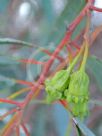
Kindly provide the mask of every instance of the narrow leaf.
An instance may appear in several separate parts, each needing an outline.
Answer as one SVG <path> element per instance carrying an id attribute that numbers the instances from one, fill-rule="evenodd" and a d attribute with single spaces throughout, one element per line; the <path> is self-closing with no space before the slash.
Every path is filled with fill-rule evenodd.
<path id="1" fill-rule="evenodd" d="M 31 47 L 35 47 L 35 45 L 34 45 L 31 43 L 30 43 L 23 41 L 10 38 L 0 38 L 0 45 L 5 44 L 14 44 L 27 46 Z"/>
<path id="2" fill-rule="evenodd" d="M 95 134 L 88 128 L 87 127 L 87 126 L 82 123 L 78 118 L 73 118 L 73 120 L 76 126 L 80 129 L 81 133 L 85 136 L 95 136 Z"/>

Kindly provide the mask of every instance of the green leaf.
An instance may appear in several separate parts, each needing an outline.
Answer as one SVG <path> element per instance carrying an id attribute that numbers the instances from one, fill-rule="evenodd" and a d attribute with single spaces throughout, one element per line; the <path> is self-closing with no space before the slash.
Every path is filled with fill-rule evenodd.
<path id="1" fill-rule="evenodd" d="M 14 44 L 26 46 L 33 47 L 35 47 L 35 45 L 34 45 L 31 43 L 30 43 L 23 41 L 10 38 L 0 38 L 0 45 L 4 44 L 8 44 L 6 45 L 10 44 Z"/>
<path id="2" fill-rule="evenodd" d="M 76 126 L 78 134 L 78 136 L 82 136 L 82 133 L 77 125 Z"/>
<path id="3" fill-rule="evenodd" d="M 95 134 L 88 128 L 87 127 L 87 126 L 82 123 L 78 118 L 73 118 L 73 120 L 76 126 L 80 129 L 81 133 L 85 136 L 95 136 Z"/>
<path id="4" fill-rule="evenodd" d="M 94 76 L 98 84 L 100 89 L 102 90 L 102 61 L 97 58 L 98 57 L 92 56 L 94 57 L 90 57 L 87 62 L 87 66 Z"/>

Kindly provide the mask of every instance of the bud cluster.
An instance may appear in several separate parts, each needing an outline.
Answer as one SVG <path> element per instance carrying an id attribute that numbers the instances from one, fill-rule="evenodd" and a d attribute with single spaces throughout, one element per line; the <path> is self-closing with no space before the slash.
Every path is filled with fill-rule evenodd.
<path id="1" fill-rule="evenodd" d="M 72 71 L 76 63 L 79 58 L 79 56 L 77 56 L 66 70 L 61 70 L 54 75 L 53 78 L 49 79 L 48 78 L 45 82 L 45 89 L 47 93 L 47 102 L 50 103 L 57 100 L 61 100 L 62 99 L 67 101 L 71 109 L 73 115 L 76 116 L 82 117 L 86 116 L 88 112 L 88 108 L 89 92 L 89 78 L 86 72 L 85 71 L 85 66 L 87 54 L 86 53 L 87 50 L 85 48 L 85 51 L 82 64 L 78 71 L 74 71 L 72 74 Z"/>

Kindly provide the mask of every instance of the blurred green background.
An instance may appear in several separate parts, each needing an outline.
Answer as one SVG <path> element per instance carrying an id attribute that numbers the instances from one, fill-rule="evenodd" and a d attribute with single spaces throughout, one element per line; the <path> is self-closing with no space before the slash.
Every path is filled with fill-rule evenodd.
<path id="1" fill-rule="evenodd" d="M 23 58 L 34 58 L 41 61 L 45 61 L 49 58 L 46 54 L 42 53 L 39 49 L 39 47 L 43 47 L 51 51 L 53 51 L 56 47 L 63 37 L 69 25 L 74 19 L 85 5 L 85 0 L 0 0 L 0 38 L 15 38 L 13 39 L 21 40 L 32 43 L 34 47 L 32 48 L 28 46 L 22 46 L 15 44 L 0 44 L 0 97 L 4 97 L 8 96 L 12 93 L 24 87 L 20 85 L 15 83 L 14 79 L 18 79 L 30 81 L 33 81 L 39 77 L 42 67 L 35 65 L 26 65 L 16 61 L 16 59 Z M 25 115 L 25 122 L 27 122 L 28 128 L 30 131 L 32 136 L 65 136 L 68 127 L 69 117 L 68 113 L 66 111 L 60 104 L 46 105 L 35 102 L 35 104 L 31 104 L 27 111 Z M 1 115 L 12 107 L 8 105 L 0 104 L 0 113 Z M 85 24 L 85 19 L 76 30 L 73 36 L 74 38 Z M 7 123 L 11 116 L 9 116 L 3 120 L 5 121 L 0 121 L 0 126 L 1 128 Z M 95 66 L 96 62 L 89 59 L 88 66 L 93 66 L 93 71 L 96 71 Z M 61 54 L 61 56 L 64 56 L 68 53 L 64 50 Z M 19 96 L 18 101 L 24 99 L 25 95 L 24 95 L 20 97 Z M 74 126 L 70 135 L 74 136 Z M 23 130 L 21 130 L 21 136 L 25 135 L 24 134 Z M 45 94 L 43 92 L 40 97 L 42 98 Z M 58 63 L 56 60 L 56 64 L 54 64 L 53 69 Z M 97 132 L 97 128 L 95 132 L 99 134 L 97 136 L 102 136 Z M 98 78 L 95 72 L 94 73 L 95 77 Z M 100 70 L 102 66 L 100 63 L 99 68 L 100 66 Z M 100 79 L 102 79 L 102 73 Z M 70 131 L 70 125 L 68 131 Z M 101 85 L 99 78 L 98 80 Z M 95 84 L 96 89 L 97 88 Z M 90 76 L 91 78 L 91 73 Z M 100 93 L 101 95 L 101 90 Z"/>

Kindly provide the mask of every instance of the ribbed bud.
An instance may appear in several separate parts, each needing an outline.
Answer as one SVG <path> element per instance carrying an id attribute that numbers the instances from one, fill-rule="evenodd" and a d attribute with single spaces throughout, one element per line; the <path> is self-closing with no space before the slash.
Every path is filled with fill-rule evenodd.
<path id="1" fill-rule="evenodd" d="M 62 99 L 64 90 L 68 87 L 69 83 L 69 78 L 70 72 L 67 70 L 62 70 L 58 72 L 57 72 L 53 78 L 49 79 L 48 78 L 45 82 L 45 89 L 48 95 L 47 100 L 49 102 L 51 102 L 55 100 Z"/>
<path id="2" fill-rule="evenodd" d="M 88 89 L 89 87 L 89 78 L 88 76 L 84 71 L 80 70 L 78 71 L 73 73 L 70 78 L 69 89 L 65 91 L 65 94 L 66 98 L 70 105 L 72 110 L 73 115 L 76 116 L 82 117 L 86 115 L 87 115 L 88 108 L 87 107 L 89 95 Z"/>

